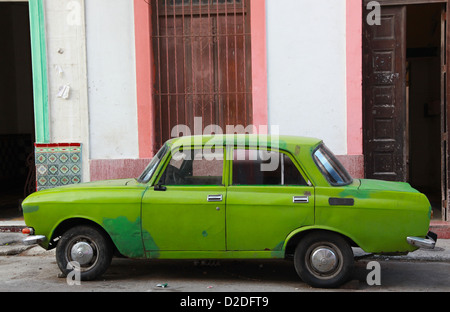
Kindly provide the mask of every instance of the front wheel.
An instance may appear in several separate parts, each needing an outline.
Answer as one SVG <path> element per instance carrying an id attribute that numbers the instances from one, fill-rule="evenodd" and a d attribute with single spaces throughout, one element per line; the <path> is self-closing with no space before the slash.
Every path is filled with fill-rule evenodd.
<path id="1" fill-rule="evenodd" d="M 102 275 L 107 269 L 111 262 L 113 254 L 113 247 L 111 242 L 106 235 L 94 227 L 88 226 L 77 226 L 64 233 L 58 243 L 56 250 L 56 259 L 59 267 L 63 274 L 68 275 L 74 268 L 78 268 L 80 273 L 80 279 L 83 281 L 93 280 Z"/>
<path id="2" fill-rule="evenodd" d="M 294 256 L 295 269 L 302 280 L 311 286 L 322 288 L 334 288 L 338 287 L 347 281 L 350 276 L 354 261 L 354 256 L 351 248 L 344 238 L 336 234 L 324 232 L 315 232 L 304 237 L 297 246 Z"/>

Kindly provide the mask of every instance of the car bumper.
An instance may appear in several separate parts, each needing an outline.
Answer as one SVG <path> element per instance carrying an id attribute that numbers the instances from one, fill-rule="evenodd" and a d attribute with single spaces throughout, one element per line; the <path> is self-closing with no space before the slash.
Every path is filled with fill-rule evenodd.
<path id="1" fill-rule="evenodd" d="M 41 243 L 45 241 L 46 239 L 46 237 L 42 235 L 30 235 L 23 240 L 23 244 L 28 245 L 32 245 Z"/>
<path id="2" fill-rule="evenodd" d="M 429 232 L 426 238 L 418 237 L 407 237 L 407 242 L 411 245 L 419 248 L 430 249 L 434 249 L 437 241 L 437 236 L 434 232 Z"/>

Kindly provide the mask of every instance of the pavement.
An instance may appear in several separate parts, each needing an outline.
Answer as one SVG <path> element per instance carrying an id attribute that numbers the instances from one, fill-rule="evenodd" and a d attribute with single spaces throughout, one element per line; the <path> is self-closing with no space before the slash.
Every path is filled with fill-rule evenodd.
<path id="1" fill-rule="evenodd" d="M 28 246 L 24 245 L 22 241 L 27 235 L 22 234 L 21 230 L 26 224 L 22 221 L 0 221 L 0 256 L 9 256 L 18 255 L 26 252 L 28 254 L 36 254 L 45 253 L 44 249 L 36 245 Z M 438 239 L 435 249 L 429 250 L 423 248 L 404 256 L 382 256 L 366 254 L 362 249 L 358 248 L 353 249 L 355 256 L 361 257 L 365 257 L 370 259 L 387 261 L 391 260 L 400 261 L 421 261 L 442 262 L 446 262 L 450 263 L 450 239 Z"/>

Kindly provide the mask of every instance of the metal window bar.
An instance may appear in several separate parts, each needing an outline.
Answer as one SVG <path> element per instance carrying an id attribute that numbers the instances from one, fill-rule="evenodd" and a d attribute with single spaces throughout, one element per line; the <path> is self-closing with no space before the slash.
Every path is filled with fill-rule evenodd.
<path id="1" fill-rule="evenodd" d="M 182 124 L 187 125 L 193 133 L 194 117 L 203 117 L 203 127 L 212 124 L 217 124 L 225 131 L 227 125 L 241 125 L 245 127 L 252 123 L 251 99 L 252 95 L 251 80 L 251 44 L 249 0 L 152 0 L 152 39 L 156 81 L 154 87 L 156 145 L 153 149 L 158 149 L 164 141 L 171 138 L 173 127 Z"/>

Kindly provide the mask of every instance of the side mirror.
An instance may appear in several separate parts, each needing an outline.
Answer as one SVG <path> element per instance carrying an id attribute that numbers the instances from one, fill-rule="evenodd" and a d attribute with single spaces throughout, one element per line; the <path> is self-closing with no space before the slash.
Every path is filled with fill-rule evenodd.
<path id="1" fill-rule="evenodd" d="M 157 191 L 166 191 L 167 189 L 166 187 L 160 184 L 158 184 L 154 186 L 154 190 Z"/>

